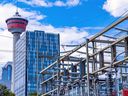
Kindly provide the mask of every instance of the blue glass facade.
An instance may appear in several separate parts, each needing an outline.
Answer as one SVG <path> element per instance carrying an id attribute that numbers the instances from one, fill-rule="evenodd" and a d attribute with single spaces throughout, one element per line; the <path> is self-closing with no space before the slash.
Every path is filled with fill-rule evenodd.
<path id="1" fill-rule="evenodd" d="M 40 84 L 42 81 L 42 75 L 38 73 L 42 70 L 42 69 L 46 67 L 57 59 L 57 55 L 58 55 L 60 50 L 59 49 L 60 44 L 59 43 L 59 36 L 58 34 L 46 33 L 42 31 L 35 31 L 33 32 L 28 32 L 24 33 L 21 37 L 17 42 L 15 48 L 16 46 L 16 50 L 15 61 L 16 61 L 15 68 L 15 76 L 14 74 L 15 80 L 15 85 L 14 89 L 16 96 L 29 96 L 30 93 L 36 92 L 40 94 L 42 92 L 42 88 Z M 47 78 L 48 76 L 44 77 Z"/>
<path id="2" fill-rule="evenodd" d="M 2 69 L 2 80 L 7 81 L 11 81 L 12 71 L 12 62 L 7 62 L 7 63 Z"/>
<path id="3" fill-rule="evenodd" d="M 0 83 L 6 86 L 10 89 L 11 89 L 11 82 L 12 78 L 11 80 L 12 76 L 12 62 L 7 62 L 7 63 L 2 69 L 2 80 L 1 78 Z"/>

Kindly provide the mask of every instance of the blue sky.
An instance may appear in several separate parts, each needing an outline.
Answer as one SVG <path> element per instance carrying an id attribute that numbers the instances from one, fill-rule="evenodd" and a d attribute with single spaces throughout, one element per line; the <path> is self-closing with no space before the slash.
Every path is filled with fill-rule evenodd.
<path id="1" fill-rule="evenodd" d="M 49 23 L 57 27 L 65 26 L 69 26 L 86 27 L 90 26 L 92 27 L 99 26 L 103 26 L 107 25 L 104 22 L 108 23 L 106 22 L 108 22 L 111 20 L 107 21 L 104 20 L 107 19 L 115 19 L 113 18 L 108 14 L 110 13 L 105 12 L 102 8 L 102 6 L 104 2 L 96 2 L 99 0 L 89 0 L 84 2 L 78 6 L 74 7 L 70 7 L 66 8 L 67 7 L 62 7 L 60 8 L 61 7 L 46 8 L 42 10 L 44 11 L 40 10 L 41 11 L 45 14 L 47 14 L 47 18 L 44 19 L 44 23 Z M 98 23 L 93 23 L 96 22 Z"/>
<path id="2" fill-rule="evenodd" d="M 25 0 L 19 0 L 18 5 L 18 7 L 23 8 L 30 10 L 37 11 L 35 12 L 40 12 L 40 14 L 43 14 L 47 16 L 47 17 L 42 20 L 40 20 L 40 22 L 46 24 L 50 24 L 56 27 L 71 26 L 69 27 L 75 26 L 80 28 L 83 27 L 103 27 L 110 23 L 111 21 L 115 19 L 114 17 L 109 14 L 109 12 L 105 12 L 107 11 L 103 9 L 103 6 L 106 1 L 107 0 L 79 0 L 79 4 L 78 4 L 74 6 L 59 6 L 45 7 L 34 5 L 27 4 L 26 5 Z M 8 0 L 4 0 L 6 1 L 1 1 L 2 3 L 4 2 L 4 4 L 11 3 L 15 5 L 16 5 L 16 1 Z M 49 0 L 50 2 L 54 2 L 58 0 Z M 65 1 L 66 3 L 66 0 L 62 0 L 63 2 Z M 27 0 L 30 1 L 32 0 Z"/>
<path id="3" fill-rule="evenodd" d="M 83 42 L 85 42 L 85 37 L 89 37 L 99 31 L 112 22 L 128 9 L 128 0 L 17 0 L 19 2 L 17 3 L 16 4 L 16 0 L 4 0 L 0 0 L 0 12 L 1 16 L 0 31 L 0 46 L 1 44 L 0 50 L 8 50 L 9 52 L 5 51 L 7 52 L 0 51 L 0 64 L 3 64 L 3 62 L 11 61 L 12 59 L 12 34 L 7 31 L 7 27 L 5 21 L 6 19 L 10 17 L 14 14 L 16 10 L 16 6 L 18 5 L 18 8 L 21 15 L 29 20 L 28 27 L 27 25 L 27 30 L 43 30 L 46 32 L 59 33 L 61 38 L 60 39 L 61 44 L 79 44 Z M 63 51 L 62 47 L 61 50 Z"/>
<path id="4" fill-rule="evenodd" d="M 56 27 L 70 26 L 70 27 L 74 26 L 79 27 L 94 27 L 98 26 L 103 27 L 105 26 L 113 20 L 116 19 L 107 12 L 103 9 L 103 6 L 106 0 L 79 0 L 80 3 L 78 5 L 74 6 L 60 6 L 44 7 L 35 5 L 37 6 L 32 6 L 23 2 L 24 0 L 19 0 L 18 5 L 18 7 L 22 8 L 26 8 L 30 10 L 34 10 L 43 14 L 47 16 L 47 17 L 40 21 L 45 24 L 50 24 Z M 58 0 L 49 0 L 50 2 L 54 2 Z M 16 5 L 16 2 L 11 2 Z M 66 0 L 62 0 L 63 2 L 65 1 L 66 3 Z M 8 2 L 5 3 L 9 3 L 11 0 Z"/>

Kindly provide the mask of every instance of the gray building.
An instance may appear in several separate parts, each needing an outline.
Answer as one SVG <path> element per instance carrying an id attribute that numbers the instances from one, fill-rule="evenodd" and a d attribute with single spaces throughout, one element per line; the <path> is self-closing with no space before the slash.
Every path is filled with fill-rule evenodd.
<path id="1" fill-rule="evenodd" d="M 59 36 L 58 34 L 46 33 L 43 31 L 36 31 L 32 32 L 27 32 L 23 33 L 19 40 L 16 42 L 15 49 L 15 55 L 14 60 L 15 58 L 14 76 L 14 83 L 15 81 L 14 87 L 14 91 L 16 95 L 17 96 L 29 96 L 30 93 L 37 92 L 39 95 L 42 91 L 42 88 L 40 84 L 42 81 L 42 75 L 38 73 L 42 70 L 42 69 L 46 67 L 57 59 L 58 54 L 59 56 L 60 48 L 59 50 L 60 45 L 59 40 Z M 45 78 L 47 78 L 51 75 L 46 75 Z"/>

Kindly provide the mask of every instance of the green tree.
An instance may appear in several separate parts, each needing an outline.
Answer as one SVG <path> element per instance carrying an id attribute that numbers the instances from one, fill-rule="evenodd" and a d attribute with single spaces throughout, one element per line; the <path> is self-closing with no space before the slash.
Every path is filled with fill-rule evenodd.
<path id="1" fill-rule="evenodd" d="M 29 93 L 29 96 L 40 96 L 42 95 L 40 94 L 37 95 L 37 92 L 33 92 Z M 49 96 L 51 95 L 47 95 L 45 96 Z"/>
<path id="2" fill-rule="evenodd" d="M 13 94 L 8 88 L 7 90 L 7 87 L 1 84 L 0 85 L 0 96 L 15 96 L 14 92 Z"/>
<path id="3" fill-rule="evenodd" d="M 37 96 L 37 93 L 35 92 L 31 92 L 33 93 L 29 93 L 29 96 Z"/>
<path id="4" fill-rule="evenodd" d="M 40 96 L 42 95 L 40 94 L 37 95 L 37 92 L 36 92 L 29 93 L 29 96 Z M 47 96 L 52 96 L 50 95 L 44 95 Z"/>

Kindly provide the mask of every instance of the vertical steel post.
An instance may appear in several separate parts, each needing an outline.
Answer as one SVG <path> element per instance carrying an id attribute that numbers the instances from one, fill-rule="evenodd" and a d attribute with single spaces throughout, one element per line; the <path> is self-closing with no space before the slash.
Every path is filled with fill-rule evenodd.
<path id="1" fill-rule="evenodd" d="M 93 56 L 93 60 L 92 67 L 92 71 L 95 71 L 95 56 Z M 94 55 L 95 51 L 95 46 L 94 42 L 92 42 L 92 47 L 93 49 L 92 50 Z"/>
<path id="2" fill-rule="evenodd" d="M 85 65 L 85 61 L 81 61 L 79 65 L 80 69 L 80 77 L 81 81 L 84 75 L 85 77 L 86 66 Z"/>
<path id="3" fill-rule="evenodd" d="M 127 38 L 126 37 L 124 41 L 125 43 L 125 57 L 127 57 L 128 55 L 128 37 Z M 125 70 L 126 74 L 128 71 L 128 69 L 126 67 Z M 127 34 L 128 36 L 128 31 Z M 127 79 L 128 81 L 128 76 Z M 126 65 L 127 67 L 127 64 Z"/>
<path id="4" fill-rule="evenodd" d="M 116 61 L 116 45 L 112 45 L 111 48 L 111 57 L 112 63 Z M 113 62 L 113 60 L 114 60 L 114 61 Z"/>
<path id="5" fill-rule="evenodd" d="M 57 86 L 58 90 L 57 88 L 57 96 L 60 96 L 60 82 L 56 82 L 58 83 Z M 61 80 L 60 79 L 60 70 L 59 70 L 58 70 L 57 75 L 57 81 Z M 60 68 L 60 63 L 58 58 L 58 64 L 57 65 L 58 69 Z"/>
<path id="6" fill-rule="evenodd" d="M 89 77 L 90 79 L 89 68 L 89 59 L 88 46 L 89 41 L 90 40 L 86 39 L 86 58 L 87 70 L 87 92 L 88 96 L 90 96 L 90 80 Z"/>
<path id="7" fill-rule="evenodd" d="M 128 56 L 128 38 L 125 38 L 125 56 Z"/>
<path id="8" fill-rule="evenodd" d="M 93 56 L 92 69 L 92 71 L 95 71 L 96 70 L 95 61 L 96 63 L 95 57 L 96 56 Z M 94 86 L 94 92 L 95 96 L 97 96 L 97 91 L 96 84 L 95 80 L 93 80 Z M 93 47 L 92 51 L 94 55 L 95 52 L 95 43 L 96 42 L 92 41 L 92 49 Z M 96 78 L 96 74 L 94 74 L 94 78 Z"/>
<path id="9" fill-rule="evenodd" d="M 99 51 L 99 60 L 100 68 L 104 67 L 104 54 L 102 50 L 100 53 Z"/>

